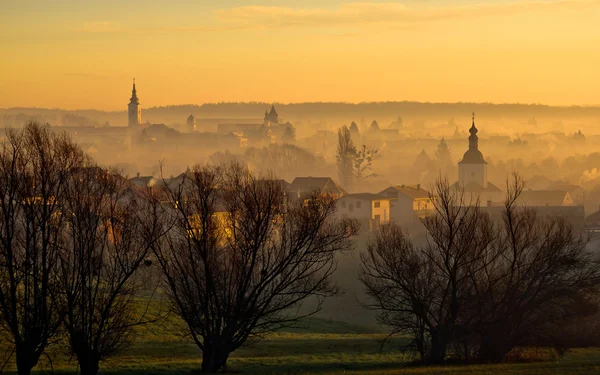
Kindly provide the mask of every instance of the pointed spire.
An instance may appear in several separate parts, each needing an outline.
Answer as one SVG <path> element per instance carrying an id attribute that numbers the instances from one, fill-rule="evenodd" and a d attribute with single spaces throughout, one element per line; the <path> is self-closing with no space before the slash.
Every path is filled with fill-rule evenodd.
<path id="1" fill-rule="evenodd" d="M 477 150 L 478 148 L 478 135 L 477 137 L 478 130 L 475 125 L 474 119 L 475 117 L 475 112 L 473 112 L 472 117 L 472 126 L 469 130 L 470 134 L 469 139 L 469 149 L 473 149 Z"/>
<path id="2" fill-rule="evenodd" d="M 130 103 L 137 104 L 139 104 L 139 99 L 137 96 L 136 86 L 135 82 L 135 78 L 133 78 L 132 97 L 131 95 L 130 102 Z"/>

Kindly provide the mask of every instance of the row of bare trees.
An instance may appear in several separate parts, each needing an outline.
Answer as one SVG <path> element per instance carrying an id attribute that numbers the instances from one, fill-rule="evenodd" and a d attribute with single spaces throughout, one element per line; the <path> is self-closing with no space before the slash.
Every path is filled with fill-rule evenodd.
<path id="1" fill-rule="evenodd" d="M 152 189 L 137 189 L 117 173 L 98 168 L 67 136 L 56 134 L 48 127 L 33 123 L 18 131 L 9 131 L 0 149 L 0 326 L 10 337 L 19 374 L 29 374 L 50 345 L 57 342 L 66 343 L 77 360 L 82 374 L 93 375 L 98 372 L 101 361 L 120 352 L 130 344 L 134 327 L 149 320 L 147 303 L 140 292 L 143 288 L 154 289 L 145 273 L 146 258 L 154 257 L 173 312 L 186 323 L 191 337 L 203 353 L 202 372 L 215 372 L 223 369 L 230 353 L 248 341 L 293 322 L 300 317 L 297 307 L 311 296 L 316 302 L 308 314 L 318 311 L 323 299 L 338 292 L 329 279 L 336 267 L 335 254 L 351 248 L 350 238 L 358 231 L 355 221 L 334 219 L 335 200 L 316 194 L 302 200 L 290 199 L 280 182 L 272 178 L 258 178 L 240 165 L 196 167 L 175 184 L 165 183 Z"/>
<path id="2" fill-rule="evenodd" d="M 436 214 L 423 220 L 427 233 L 427 242 L 418 246 L 395 224 L 383 226 L 362 256 L 362 271 L 360 277 L 371 299 L 370 308 L 380 311 L 379 321 L 394 328 L 393 333 L 412 334 L 414 344 L 423 362 L 441 364 L 451 357 L 466 360 L 474 359 L 489 362 L 502 361 L 513 348 L 529 345 L 560 345 L 554 332 L 576 320 L 596 312 L 600 273 L 599 261 L 585 248 L 589 240 L 561 217 L 538 217 L 535 210 L 517 206 L 516 202 L 523 189 L 523 183 L 516 175 L 513 182 L 507 183 L 507 198 L 498 217 L 493 218 L 475 202 L 467 201 L 466 195 L 450 187 L 445 179 L 438 180 L 435 189 Z"/>

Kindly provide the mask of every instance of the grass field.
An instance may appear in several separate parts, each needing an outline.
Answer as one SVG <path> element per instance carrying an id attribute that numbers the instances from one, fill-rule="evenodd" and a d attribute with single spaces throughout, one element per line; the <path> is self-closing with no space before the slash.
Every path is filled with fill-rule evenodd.
<path id="1" fill-rule="evenodd" d="M 249 347 L 242 348 L 233 354 L 229 362 L 228 371 L 233 373 L 252 374 L 398 374 L 442 375 L 459 374 L 503 375 L 524 374 L 531 375 L 554 374 L 600 374 L 600 349 L 574 349 L 565 356 L 538 362 L 491 365 L 452 366 L 440 367 L 417 367 L 409 365 L 412 357 L 401 350 L 402 339 L 392 340 L 380 353 L 380 341 L 386 335 L 371 328 L 315 319 L 303 322 L 301 326 L 271 335 L 264 340 Z M 142 326 L 139 330 L 136 344 L 123 355 L 103 364 L 100 373 L 113 375 L 122 374 L 160 374 L 169 375 L 194 373 L 200 366 L 200 352 L 193 343 L 177 334 L 177 324 L 172 318 L 168 324 Z M 55 373 L 73 373 L 76 367 L 65 357 L 60 355 L 54 359 L 53 368 Z M 47 363 L 40 368 L 40 373 L 51 370 Z"/>

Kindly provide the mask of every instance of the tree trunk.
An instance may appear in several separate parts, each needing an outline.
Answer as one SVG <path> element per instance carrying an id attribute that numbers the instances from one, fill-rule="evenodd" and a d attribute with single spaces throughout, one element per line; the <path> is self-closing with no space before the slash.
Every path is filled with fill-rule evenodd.
<path id="1" fill-rule="evenodd" d="M 429 350 L 428 362 L 434 364 L 444 364 L 446 355 L 447 347 L 447 342 L 445 336 L 438 330 L 434 330 L 430 332 L 431 340 L 431 346 Z"/>
<path id="2" fill-rule="evenodd" d="M 225 368 L 226 364 L 230 352 L 224 345 L 218 344 L 214 344 L 206 342 L 204 347 L 203 354 L 202 368 L 201 371 L 203 373 L 216 373 L 220 371 Z"/>
<path id="3" fill-rule="evenodd" d="M 508 353 L 511 349 L 510 345 L 508 345 L 505 339 L 499 334 L 495 335 L 484 335 L 482 339 L 481 344 L 479 349 L 478 358 L 479 359 L 485 362 L 491 362 L 495 363 L 502 362 Z"/>
<path id="4" fill-rule="evenodd" d="M 81 372 L 81 375 L 96 375 L 99 371 L 99 361 L 98 356 L 95 350 L 88 345 L 81 342 L 75 345 L 76 349 L 75 352 Z"/>
<path id="5" fill-rule="evenodd" d="M 99 365 L 98 361 L 93 360 L 89 359 L 91 360 L 83 361 L 79 360 L 80 369 L 81 371 L 81 375 L 97 375 L 99 370 Z"/>
<path id="6" fill-rule="evenodd" d="M 18 375 L 30 375 L 33 368 L 37 363 L 37 359 L 39 359 L 39 356 L 36 356 L 33 352 L 23 349 L 22 345 L 18 345 L 16 349 L 16 359 L 17 371 Z"/>

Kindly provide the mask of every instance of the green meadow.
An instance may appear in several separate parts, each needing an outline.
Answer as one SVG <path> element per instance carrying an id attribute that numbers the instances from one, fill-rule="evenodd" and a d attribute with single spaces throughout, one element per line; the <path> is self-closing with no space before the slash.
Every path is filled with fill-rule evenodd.
<path id="1" fill-rule="evenodd" d="M 532 349 L 523 350 L 521 361 L 514 363 L 486 365 L 466 365 L 427 367 L 413 365 L 414 356 L 403 348 L 408 340 L 400 338 L 391 339 L 382 347 L 382 341 L 387 335 L 376 328 L 312 318 L 299 323 L 297 327 L 272 334 L 257 342 L 236 351 L 228 362 L 227 372 L 243 374 L 404 374 L 438 375 L 463 374 L 491 375 L 600 374 L 600 349 L 594 348 L 571 349 L 565 356 L 558 357 L 547 351 Z M 148 374 L 153 375 L 192 374 L 197 372 L 201 363 L 201 353 L 190 339 L 181 335 L 182 328 L 176 318 L 170 317 L 163 321 L 138 327 L 135 342 L 124 354 L 101 364 L 101 374 L 122 375 Z M 57 346 L 52 353 L 52 361 L 43 358 L 37 373 L 73 373 L 77 370 L 75 358 L 71 359 Z M 14 373 L 15 368 L 9 363 L 4 373 Z"/>

